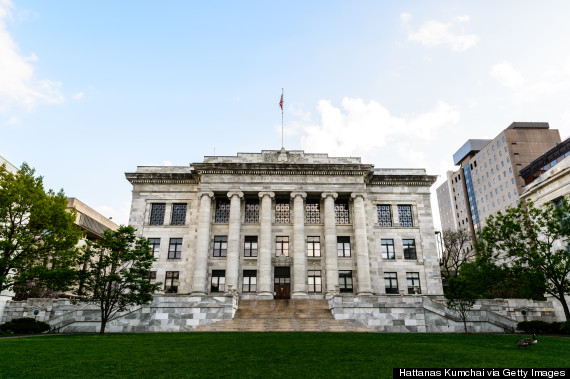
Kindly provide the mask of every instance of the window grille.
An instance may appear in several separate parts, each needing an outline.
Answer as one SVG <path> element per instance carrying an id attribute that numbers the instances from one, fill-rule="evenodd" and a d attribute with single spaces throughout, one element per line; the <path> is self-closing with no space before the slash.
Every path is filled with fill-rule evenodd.
<path id="1" fill-rule="evenodd" d="M 390 205 L 377 205 L 377 209 L 378 223 L 379 226 L 387 227 L 391 227 L 392 226 L 392 222 L 391 209 Z"/>
<path id="2" fill-rule="evenodd" d="M 172 216 L 171 225 L 185 225 L 186 213 L 187 208 L 187 204 L 173 204 L 172 211 Z"/>
<path id="3" fill-rule="evenodd" d="M 315 224 L 320 223 L 320 205 L 318 201 L 307 201 L 306 206 L 305 219 L 305 223 L 310 224 Z"/>
<path id="4" fill-rule="evenodd" d="M 230 207 L 230 203 L 228 199 L 217 199 L 216 202 L 215 219 L 215 223 L 228 223 L 229 221 Z"/>
<path id="5" fill-rule="evenodd" d="M 335 203 L 335 213 L 336 223 L 339 224 L 348 224 L 350 223 L 349 212 L 348 203 L 346 202 L 337 202 L 339 203 Z"/>
<path id="6" fill-rule="evenodd" d="M 259 211 L 260 207 L 259 205 L 259 201 L 249 200 L 247 200 L 245 206 L 245 216 L 244 223 L 259 223 Z"/>
<path id="7" fill-rule="evenodd" d="M 398 209 L 400 224 L 400 226 L 405 227 L 413 227 L 412 214 L 412 206 L 410 205 L 398 205 Z"/>
<path id="8" fill-rule="evenodd" d="M 163 204 L 155 203 L 151 205 L 150 225 L 163 225 L 164 223 L 164 217 L 166 204 L 162 203 Z"/>
<path id="9" fill-rule="evenodd" d="M 279 200 L 276 202 L 275 211 L 275 222 L 278 223 L 290 223 L 290 205 L 289 201 Z"/>

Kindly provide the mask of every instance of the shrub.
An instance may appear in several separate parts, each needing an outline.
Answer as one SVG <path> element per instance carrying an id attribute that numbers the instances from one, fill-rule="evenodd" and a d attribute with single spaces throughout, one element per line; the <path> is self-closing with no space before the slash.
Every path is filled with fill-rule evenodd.
<path id="1" fill-rule="evenodd" d="M 560 328 L 559 329 L 560 333 L 565 334 L 569 334 L 570 336 L 570 321 L 567 321 L 560 324 Z"/>
<path id="2" fill-rule="evenodd" d="M 550 333 L 550 328 L 551 330 L 550 324 L 547 322 L 535 320 L 533 321 L 527 321 L 519 322 L 517 325 L 517 329 L 528 333 Z"/>
<path id="3" fill-rule="evenodd" d="M 41 333 L 50 330 L 50 325 L 44 322 L 38 321 L 32 318 L 17 318 L 19 319 L 14 319 L 4 324 L 0 325 L 0 332 L 5 332 L 10 331 L 14 334 L 24 334 Z"/>

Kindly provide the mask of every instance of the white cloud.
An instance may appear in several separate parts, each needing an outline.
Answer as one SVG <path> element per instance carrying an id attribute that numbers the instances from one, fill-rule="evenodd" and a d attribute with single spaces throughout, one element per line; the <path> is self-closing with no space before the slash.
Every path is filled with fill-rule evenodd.
<path id="1" fill-rule="evenodd" d="M 554 98 L 558 99 L 570 96 L 570 57 L 559 66 L 552 67 L 545 70 L 537 75 L 529 75 L 526 77 L 509 63 L 505 61 L 494 65 L 491 70 L 491 75 L 503 86 L 512 91 L 512 101 L 518 105 L 541 102 L 549 102 Z"/>
<path id="2" fill-rule="evenodd" d="M 370 101 L 367 105 L 362 99 L 344 98 L 342 102 L 342 109 L 333 106 L 330 101 L 320 99 L 317 108 L 322 121 L 318 124 L 304 124 L 302 128 L 301 145 L 306 151 L 324 151 L 333 152 L 337 155 L 370 157 L 380 149 L 398 138 L 404 137 L 409 141 L 421 141 L 420 145 L 433 140 L 437 137 L 439 129 L 445 126 L 456 124 L 459 120 L 459 110 L 442 101 L 438 101 L 433 109 L 425 113 L 403 117 L 392 116 L 388 110 L 376 101 Z M 406 161 L 411 163 L 426 163 L 422 156 L 415 154 L 410 154 L 408 148 Z M 399 153 L 404 150 L 400 148 Z"/>
<path id="3" fill-rule="evenodd" d="M 108 205 L 102 205 L 94 207 L 97 212 L 106 217 L 111 219 L 115 223 L 119 225 L 127 225 L 129 220 L 130 210 L 130 204 L 125 204 L 119 207 L 118 209 Z"/>
<path id="4" fill-rule="evenodd" d="M 459 27 L 459 24 L 468 23 L 470 19 L 469 16 L 456 16 L 451 22 L 445 23 L 432 20 L 426 22 L 417 30 L 410 29 L 408 35 L 408 39 L 414 42 L 418 42 L 427 47 L 433 47 L 441 45 L 448 45 L 453 51 L 462 52 L 474 47 L 479 42 L 479 37 L 474 34 L 467 34 L 463 29 Z M 411 15 L 404 13 L 399 17 L 406 25 L 411 18 Z"/>
<path id="5" fill-rule="evenodd" d="M 40 103 L 61 103 L 64 99 L 59 90 L 61 83 L 48 80 L 41 80 L 35 77 L 33 65 L 29 62 L 35 62 L 39 58 L 32 52 L 27 58 L 21 55 L 17 45 L 10 34 L 7 29 L 6 21 L 11 17 L 10 10 L 13 6 L 9 0 L 0 0 L 0 112 L 6 112 L 14 105 L 24 106 L 28 110 Z"/>
<path id="6" fill-rule="evenodd" d="M 506 62 L 502 62 L 493 66 L 491 71 L 491 75 L 500 82 L 503 86 L 511 88 L 518 87 L 522 86 L 525 82 L 525 81 L 521 73 L 515 69 L 513 67 L 510 63 Z"/>
<path id="7" fill-rule="evenodd" d="M 73 99 L 78 100 L 83 98 L 85 94 L 83 93 L 85 92 L 79 92 L 73 95 L 72 96 Z"/>
<path id="8" fill-rule="evenodd" d="M 8 125 L 15 125 L 19 124 L 20 120 L 19 117 L 15 116 L 11 117 L 7 122 Z"/>

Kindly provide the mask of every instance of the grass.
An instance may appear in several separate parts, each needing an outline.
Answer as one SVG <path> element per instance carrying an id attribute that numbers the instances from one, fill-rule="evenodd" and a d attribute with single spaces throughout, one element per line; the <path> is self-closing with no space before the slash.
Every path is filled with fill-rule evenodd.
<path id="1" fill-rule="evenodd" d="M 425 368 L 481 367 L 498 368 L 533 368 L 570 367 L 570 338 L 539 336 L 538 344 L 525 349 L 515 347 L 515 341 L 523 337 L 514 335 L 502 335 L 343 333 L 154 333 L 150 334 L 65 335 L 11 339 L 0 339 L 0 378 L 122 377 L 126 378 L 235 377 L 251 378 L 256 377 L 363 377 L 392 378 L 392 367 Z"/>

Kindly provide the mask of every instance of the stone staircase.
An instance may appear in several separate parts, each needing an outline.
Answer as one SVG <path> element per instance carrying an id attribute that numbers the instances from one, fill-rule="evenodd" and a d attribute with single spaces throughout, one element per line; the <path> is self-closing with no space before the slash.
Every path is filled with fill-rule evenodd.
<path id="1" fill-rule="evenodd" d="M 200 332 L 208 332 L 212 331 L 221 332 L 347 332 L 375 332 L 375 331 L 355 322 L 346 320 L 334 320 L 326 300 L 240 300 L 234 319 L 217 322 L 194 330 Z"/>

